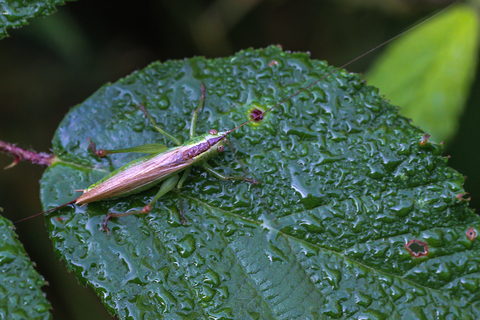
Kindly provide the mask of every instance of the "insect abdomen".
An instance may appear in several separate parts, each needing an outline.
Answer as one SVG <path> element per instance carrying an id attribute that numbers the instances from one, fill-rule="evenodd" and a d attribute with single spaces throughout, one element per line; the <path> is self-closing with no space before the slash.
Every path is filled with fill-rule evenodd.
<path id="1" fill-rule="evenodd" d="M 148 189 L 164 180 L 171 175 L 179 172 L 192 163 L 184 160 L 180 151 L 182 148 L 175 148 L 158 155 L 145 157 L 136 160 L 116 170 L 90 187 L 77 199 L 76 204 L 83 204 L 112 198 L 116 198 L 131 195 Z"/>

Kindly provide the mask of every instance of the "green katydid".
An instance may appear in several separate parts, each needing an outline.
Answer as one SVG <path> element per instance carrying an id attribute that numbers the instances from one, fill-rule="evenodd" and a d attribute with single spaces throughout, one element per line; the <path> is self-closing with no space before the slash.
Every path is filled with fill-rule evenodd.
<path id="1" fill-rule="evenodd" d="M 207 133 L 195 137 L 196 124 L 198 113 L 203 107 L 205 99 L 205 87 L 201 84 L 201 99 L 192 116 L 190 130 L 190 139 L 183 143 L 157 125 L 155 120 L 141 104 L 140 108 L 149 119 L 155 129 L 178 146 L 169 148 L 161 144 L 148 144 L 130 148 L 117 150 L 96 150 L 95 146 L 91 141 L 90 146 L 93 152 L 102 157 L 109 154 L 134 152 L 150 154 L 129 163 L 116 170 L 88 188 L 84 190 L 82 195 L 75 200 L 75 204 L 83 205 L 92 202 L 106 199 L 122 197 L 143 191 L 163 182 L 158 192 L 152 200 L 140 210 L 123 213 L 109 213 L 103 222 L 103 230 L 109 232 L 107 225 L 108 220 L 113 217 L 118 217 L 135 214 L 149 213 L 155 202 L 162 196 L 174 188 L 180 189 L 190 173 L 192 165 L 199 165 L 216 177 L 225 180 L 236 180 L 249 182 L 253 184 L 258 184 L 258 180 L 240 176 L 225 176 L 208 165 L 206 161 L 224 151 L 227 134 L 236 129 L 222 132 L 212 129 Z M 180 215 L 184 224 L 186 221 L 180 208 Z M 182 209 L 181 198 L 179 204 Z"/>
<path id="2" fill-rule="evenodd" d="M 84 205 L 93 202 L 123 197 L 141 192 L 161 183 L 159 190 L 149 203 L 139 210 L 122 213 L 109 213 L 105 218 L 101 228 L 109 234 L 107 223 L 111 218 L 135 214 L 148 214 L 158 199 L 175 188 L 180 189 L 190 173 L 193 165 L 202 166 L 207 172 L 220 179 L 229 180 L 245 181 L 254 184 L 260 183 L 255 179 L 239 176 L 226 176 L 212 168 L 206 161 L 220 154 L 224 149 L 228 134 L 253 121 L 261 119 L 265 113 L 269 112 L 275 108 L 359 59 L 399 37 L 413 28 L 431 18 L 422 21 L 396 36 L 384 42 L 329 73 L 264 111 L 252 115 L 251 119 L 227 131 L 218 132 L 212 129 L 208 133 L 195 136 L 197 117 L 205 101 L 205 89 L 203 84 L 200 89 L 202 93 L 200 101 L 194 111 L 190 124 L 190 138 L 184 143 L 158 126 L 155 120 L 142 105 L 139 106 L 156 130 L 177 145 L 168 149 L 165 145 L 152 143 L 125 149 L 113 150 L 97 150 L 94 143 L 90 141 L 90 148 L 97 155 L 101 157 L 111 154 L 120 153 L 143 153 L 148 155 L 135 160 L 119 168 L 84 190 L 76 190 L 84 192 L 81 196 L 67 203 L 49 210 L 16 222 L 20 222 L 70 204 Z M 186 222 L 182 214 L 182 201 L 179 201 L 181 221 Z"/>

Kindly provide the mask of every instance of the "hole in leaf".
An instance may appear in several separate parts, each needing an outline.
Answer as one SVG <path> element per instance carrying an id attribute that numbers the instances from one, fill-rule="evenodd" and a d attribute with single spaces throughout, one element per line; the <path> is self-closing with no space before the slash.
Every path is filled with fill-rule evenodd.
<path id="1" fill-rule="evenodd" d="M 425 256 L 428 254 L 428 244 L 425 242 L 415 239 L 414 239 L 404 245 L 406 246 L 405 247 L 410 253 L 412 255 L 416 258 L 420 257 Z"/>
<path id="2" fill-rule="evenodd" d="M 476 228 L 471 227 L 470 226 L 466 232 L 466 234 L 469 240 L 472 241 L 476 238 L 477 234 L 476 230 L 474 229 Z"/>
<path id="3" fill-rule="evenodd" d="M 262 111 L 258 109 L 254 109 L 250 112 L 250 116 L 253 121 L 258 123 L 259 122 L 263 119 L 263 111 Z"/>

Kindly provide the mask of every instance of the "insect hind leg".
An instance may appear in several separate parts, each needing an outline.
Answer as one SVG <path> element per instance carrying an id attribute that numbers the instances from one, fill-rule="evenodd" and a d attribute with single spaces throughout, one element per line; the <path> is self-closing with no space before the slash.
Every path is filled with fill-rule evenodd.
<path id="1" fill-rule="evenodd" d="M 116 213 L 110 212 L 105 218 L 102 224 L 102 230 L 107 232 L 107 236 L 111 232 L 107 226 L 108 221 L 112 218 L 122 217 L 124 216 L 136 214 L 148 214 L 151 210 L 156 201 L 162 196 L 173 189 L 177 184 L 179 180 L 179 175 L 175 174 L 164 181 L 161 186 L 158 192 L 152 200 L 140 210 L 123 213 Z"/>

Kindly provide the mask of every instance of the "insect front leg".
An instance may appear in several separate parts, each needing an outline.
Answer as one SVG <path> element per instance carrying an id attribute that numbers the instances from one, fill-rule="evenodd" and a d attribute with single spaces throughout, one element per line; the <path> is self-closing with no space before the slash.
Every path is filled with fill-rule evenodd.
<path id="1" fill-rule="evenodd" d="M 197 106 L 194 111 L 191 121 L 190 130 L 190 138 L 196 137 L 195 136 L 197 119 L 199 111 L 203 108 L 205 100 L 205 86 L 201 83 L 201 98 Z M 169 133 L 164 130 L 157 125 L 155 120 L 152 115 L 150 115 L 144 106 L 140 104 L 139 107 L 141 111 L 145 114 L 152 124 L 155 129 L 173 142 L 177 145 L 182 145 L 182 142 Z"/>
<path id="2" fill-rule="evenodd" d="M 205 87 L 202 83 L 201 86 L 201 98 L 199 103 L 194 111 L 191 121 L 190 130 L 190 138 L 196 137 L 195 136 L 196 130 L 196 126 L 198 114 L 199 111 L 203 108 L 205 100 Z"/>
<path id="3" fill-rule="evenodd" d="M 103 157 L 109 154 L 124 153 L 143 153 L 152 154 L 161 153 L 167 150 L 169 148 L 163 144 L 155 143 L 147 144 L 134 147 L 130 148 L 111 150 L 102 149 L 96 150 L 96 144 L 89 139 L 91 138 L 87 138 L 90 143 L 89 147 L 91 151 L 99 157 Z"/>
<path id="4" fill-rule="evenodd" d="M 160 153 L 165 151 L 169 148 L 162 144 L 156 143 L 147 144 L 130 148 L 111 150 L 101 149 L 97 150 L 96 145 L 88 136 L 89 145 L 89 149 L 96 155 L 100 157 L 105 157 L 106 155 L 118 153 L 147 153 L 149 154 Z M 140 109 L 146 116 L 150 121 L 155 129 L 178 146 L 182 146 L 182 142 L 171 134 L 167 132 L 161 128 L 157 125 L 155 120 L 152 115 L 150 115 L 144 106 L 140 104 L 139 107 Z M 196 120 L 198 111 L 203 105 L 205 97 L 205 89 L 202 83 L 202 98 L 194 113 L 192 120 L 193 132 L 195 131 Z M 192 127 L 190 130 L 190 135 L 192 135 Z"/>
<path id="5" fill-rule="evenodd" d="M 181 195 L 180 190 L 183 185 L 183 184 L 188 177 L 191 171 L 191 167 L 189 167 L 184 170 L 184 171 L 181 178 L 180 179 L 177 184 L 178 193 L 179 207 L 179 212 L 182 224 L 186 225 L 187 223 L 187 221 L 184 215 L 183 214 L 184 210 L 183 209 L 183 201 Z"/>
<path id="6" fill-rule="evenodd" d="M 153 206 L 158 199 L 165 194 L 173 189 L 177 184 L 179 180 L 179 175 L 175 174 L 165 180 L 162 184 L 158 192 L 152 200 L 140 210 L 123 213 L 115 213 L 111 212 L 106 216 L 102 225 L 102 230 L 107 232 L 107 235 L 111 234 L 107 225 L 108 221 L 112 218 L 116 217 L 120 217 L 135 214 L 146 214 L 150 212 Z"/>
<path id="7" fill-rule="evenodd" d="M 245 181 L 255 185 L 260 184 L 258 180 L 246 177 L 240 176 L 226 176 L 214 169 L 208 164 L 203 162 L 202 166 L 205 170 L 214 176 L 220 179 L 232 181 L 232 180 L 241 181 Z"/>
<path id="8" fill-rule="evenodd" d="M 171 134 L 167 132 L 157 125 L 156 121 L 155 120 L 152 115 L 151 116 L 143 105 L 139 104 L 139 107 L 140 109 L 150 121 L 153 126 L 157 131 L 161 133 L 167 138 L 177 145 L 180 146 L 182 145 L 182 142 Z"/>

